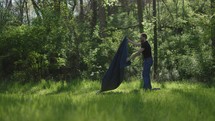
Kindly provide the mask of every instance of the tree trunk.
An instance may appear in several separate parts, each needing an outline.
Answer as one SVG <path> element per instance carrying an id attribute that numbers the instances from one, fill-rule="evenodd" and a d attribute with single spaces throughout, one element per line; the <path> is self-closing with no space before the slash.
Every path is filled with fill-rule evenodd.
<path id="1" fill-rule="evenodd" d="M 24 1 L 25 3 L 25 7 L 27 20 L 28 25 L 30 25 L 30 22 L 28 10 L 28 4 L 26 0 Z"/>
<path id="2" fill-rule="evenodd" d="M 17 2 L 17 4 L 19 8 L 19 20 L 22 24 L 23 23 L 24 15 L 24 0 L 19 0 L 19 2 Z"/>
<path id="3" fill-rule="evenodd" d="M 73 13 L 77 4 L 77 0 L 73 0 L 72 10 L 71 8 L 72 11 Z M 71 5 L 71 4 L 70 3 L 70 5 Z"/>
<path id="4" fill-rule="evenodd" d="M 157 41 L 157 25 L 156 10 L 156 0 L 153 0 L 153 17 L 155 18 L 154 25 L 154 78 L 156 81 L 157 77 L 157 70 L 158 56 Z"/>
<path id="5" fill-rule="evenodd" d="M 159 0 L 157 1 L 158 7 L 157 15 L 158 19 L 158 28 L 161 28 L 160 25 L 160 1 Z M 157 29 L 159 30 L 161 29 Z M 160 32 L 161 31 L 159 31 L 159 32 Z"/>
<path id="6" fill-rule="evenodd" d="M 92 0 L 91 5 L 92 12 L 93 16 L 92 14 L 91 25 L 91 37 L 93 35 L 95 27 L 97 23 L 97 0 Z"/>
<path id="7" fill-rule="evenodd" d="M 9 11 L 11 9 L 12 5 L 12 0 L 7 1 L 9 0 L 7 0 L 6 3 L 6 7 Z"/>
<path id="8" fill-rule="evenodd" d="M 80 21 L 83 21 L 84 19 L 84 11 L 83 6 L 84 8 L 83 1 L 84 0 L 80 0 L 80 15 L 79 13 L 80 17 Z"/>
<path id="9" fill-rule="evenodd" d="M 99 2 L 98 0 L 99 6 L 98 16 L 99 18 L 99 32 L 101 37 L 105 37 L 106 36 L 105 32 L 106 24 L 106 13 L 105 9 L 104 2 L 105 1 L 101 0 Z"/>
<path id="10" fill-rule="evenodd" d="M 178 17 L 178 0 L 174 0 L 176 11 L 176 20 Z"/>
<path id="11" fill-rule="evenodd" d="M 183 7 L 182 5 L 183 13 L 183 19 L 184 21 L 185 14 L 184 1 L 184 0 L 183 1 Z"/>
<path id="12" fill-rule="evenodd" d="M 215 15 L 214 17 L 215 11 L 214 13 L 215 9 L 215 0 L 211 0 L 211 15 L 213 15 L 213 17 L 211 19 L 211 36 L 212 46 L 212 50 L 214 61 L 215 59 Z"/>
<path id="13" fill-rule="evenodd" d="M 31 0 L 34 10 L 38 18 L 41 19 L 40 10 L 39 6 L 37 4 L 34 0 Z"/>
<path id="14" fill-rule="evenodd" d="M 174 18 L 169 8 L 166 4 L 164 0 L 161 1 L 164 3 L 164 4 L 172 19 L 173 21 L 174 19 Z"/>
<path id="15" fill-rule="evenodd" d="M 142 0 L 137 0 L 138 16 L 138 20 L 139 28 L 139 32 L 142 33 L 143 31 L 143 27 L 142 23 L 143 21 L 143 4 Z"/>

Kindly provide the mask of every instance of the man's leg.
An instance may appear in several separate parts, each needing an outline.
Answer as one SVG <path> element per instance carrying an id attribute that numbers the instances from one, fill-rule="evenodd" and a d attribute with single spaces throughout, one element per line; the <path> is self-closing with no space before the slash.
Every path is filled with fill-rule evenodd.
<path id="1" fill-rule="evenodd" d="M 143 75 L 144 83 L 143 88 L 146 89 L 152 89 L 150 78 L 150 69 L 152 64 L 152 60 L 145 60 L 144 63 Z"/>

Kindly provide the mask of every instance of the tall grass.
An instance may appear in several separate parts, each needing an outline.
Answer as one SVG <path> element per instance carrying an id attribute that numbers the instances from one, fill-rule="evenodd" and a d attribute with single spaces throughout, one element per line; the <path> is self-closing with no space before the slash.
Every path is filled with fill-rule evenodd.
<path id="1" fill-rule="evenodd" d="M 153 86 L 162 88 L 158 91 L 146 91 L 139 89 L 140 82 L 138 81 L 126 82 L 122 83 L 118 89 L 100 94 L 96 94 L 96 91 L 100 89 L 100 83 L 97 81 L 88 81 L 86 80 L 69 82 L 63 81 L 58 82 L 42 80 L 40 83 L 29 83 L 25 84 L 17 83 L 1 83 L 0 88 L 0 121 L 215 121 L 215 102 L 214 104 L 215 97 L 215 88 L 208 88 L 202 84 L 198 83 L 178 82 L 157 83 L 153 82 Z"/>

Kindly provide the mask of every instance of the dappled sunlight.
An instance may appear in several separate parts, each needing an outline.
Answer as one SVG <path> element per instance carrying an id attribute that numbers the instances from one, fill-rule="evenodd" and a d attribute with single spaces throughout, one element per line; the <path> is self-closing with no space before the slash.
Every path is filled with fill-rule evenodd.
<path id="1" fill-rule="evenodd" d="M 215 117 L 212 115 L 214 111 L 214 88 L 207 88 L 200 83 L 176 82 L 166 82 L 162 83 L 154 82 L 152 83 L 153 87 L 162 88 L 159 90 L 146 90 L 140 89 L 140 81 L 123 82 L 120 87 L 114 90 L 100 93 L 96 93 L 100 88 L 100 82 L 98 81 L 82 80 L 84 81 L 70 82 L 66 82 L 62 81 L 56 82 L 42 81 L 36 84 L 28 84 L 29 88 L 16 84 L 14 85 L 17 89 L 13 90 L 9 88 L 0 93 L 0 114 L 10 120 L 31 120 L 34 116 L 34 121 L 41 120 L 45 121 L 50 120 L 56 121 L 61 120 L 67 121 L 72 120 L 84 121 L 89 119 L 90 121 L 99 120 L 111 120 L 115 121 L 122 120 L 129 121 L 133 119 L 142 120 L 142 119 L 149 120 L 174 120 L 178 121 L 185 120 L 197 120 L 197 119 L 213 121 Z M 10 118 L 7 114 L 13 114 L 14 116 Z M 12 83 L 9 87 L 13 87 Z M 28 116 L 22 115 L 24 114 L 28 114 Z M 21 91 L 18 91 L 18 87 Z"/>
<path id="2" fill-rule="evenodd" d="M 167 82 L 161 83 L 161 88 L 166 89 L 194 89 L 201 88 L 205 85 L 197 82 L 196 82 L 180 81 L 182 82 L 178 81 L 175 81 L 177 82 Z"/>

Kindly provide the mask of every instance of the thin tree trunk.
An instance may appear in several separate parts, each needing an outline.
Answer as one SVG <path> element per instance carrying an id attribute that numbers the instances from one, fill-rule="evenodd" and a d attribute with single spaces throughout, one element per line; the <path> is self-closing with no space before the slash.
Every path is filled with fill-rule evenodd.
<path id="1" fill-rule="evenodd" d="M 183 1 L 183 7 L 182 5 L 183 13 L 183 19 L 184 21 L 185 14 L 184 1 L 184 0 Z"/>
<path id="2" fill-rule="evenodd" d="M 26 0 L 24 1 L 25 3 L 25 7 L 27 20 L 28 25 L 30 25 L 30 21 L 28 11 L 28 4 Z"/>
<path id="3" fill-rule="evenodd" d="M 24 0 L 19 0 L 19 2 L 16 2 L 19 8 L 19 20 L 22 24 L 23 23 L 24 15 Z"/>
<path id="4" fill-rule="evenodd" d="M 84 11 L 83 6 L 84 8 L 83 1 L 84 0 L 80 0 L 80 21 L 83 21 L 84 19 Z"/>
<path id="5" fill-rule="evenodd" d="M 73 4 L 71 11 L 72 10 L 73 13 L 77 4 L 77 0 L 72 1 L 74 2 L 74 6 Z"/>
<path id="6" fill-rule="evenodd" d="M 164 1 L 165 0 L 162 0 L 162 1 L 166 7 L 166 8 L 168 11 L 172 19 L 174 19 L 174 18 L 169 8 Z"/>
<path id="7" fill-rule="evenodd" d="M 138 16 L 139 30 L 140 33 L 144 32 L 143 31 L 143 24 L 142 26 L 143 18 L 143 4 L 142 0 L 137 0 Z"/>
<path id="8" fill-rule="evenodd" d="M 24 23 L 24 14 L 25 10 L 24 12 L 25 3 L 24 0 L 20 0 L 21 2 L 21 7 L 20 11 L 21 15 L 21 19 L 20 17 L 22 23 Z"/>
<path id="9" fill-rule="evenodd" d="M 92 0 L 91 3 L 91 7 L 93 14 L 92 12 L 93 16 L 92 14 L 91 25 L 91 37 L 93 35 L 95 27 L 97 23 L 97 0 Z"/>
<path id="10" fill-rule="evenodd" d="M 33 7 L 38 18 L 41 19 L 40 10 L 39 6 L 37 4 L 34 0 L 31 0 Z"/>
<path id="11" fill-rule="evenodd" d="M 211 15 L 213 15 L 213 17 L 211 19 L 211 36 L 212 46 L 212 50 L 214 61 L 215 63 L 215 15 L 214 17 L 215 11 L 215 0 L 211 0 Z"/>
<path id="12" fill-rule="evenodd" d="M 160 28 L 160 1 L 159 0 L 157 1 L 158 9 L 158 13 L 157 11 L 158 15 L 157 13 L 158 21 L 158 28 Z"/>
<path id="13" fill-rule="evenodd" d="M 174 0 L 176 11 L 176 20 L 178 17 L 178 0 Z"/>
<path id="14" fill-rule="evenodd" d="M 157 25 L 156 10 L 156 0 L 153 0 L 153 17 L 155 18 L 154 25 L 154 79 L 157 79 L 157 67 L 158 63 L 157 65 L 158 61 L 158 57 L 157 42 Z"/>
<path id="15" fill-rule="evenodd" d="M 8 0 L 4 1 L 6 2 L 5 5 L 7 8 L 8 2 Z"/>
<path id="16" fill-rule="evenodd" d="M 214 35 L 215 31 L 215 15 L 214 17 L 215 11 L 215 0 L 211 0 L 211 13 L 213 16 L 211 19 L 211 34 L 212 48 L 213 63 L 213 67 L 215 64 L 215 33 Z M 215 72 L 215 66 L 212 71 Z M 213 81 L 214 83 L 215 81 L 215 80 Z"/>
<path id="17" fill-rule="evenodd" d="M 7 1 L 9 0 L 7 0 L 6 3 L 6 7 L 9 11 L 11 9 L 12 5 L 12 0 Z"/>
<path id="18" fill-rule="evenodd" d="M 105 1 L 101 0 L 99 2 L 98 0 L 99 6 L 98 16 L 99 18 L 99 28 L 100 32 L 99 32 L 101 37 L 105 37 L 106 36 L 105 32 L 106 22 L 106 13 L 105 9 L 104 2 Z"/>

